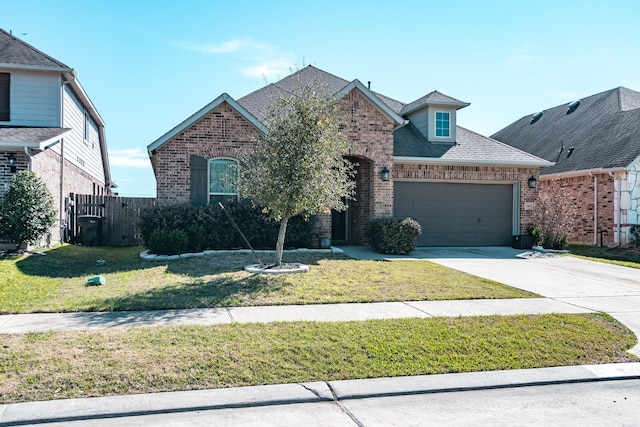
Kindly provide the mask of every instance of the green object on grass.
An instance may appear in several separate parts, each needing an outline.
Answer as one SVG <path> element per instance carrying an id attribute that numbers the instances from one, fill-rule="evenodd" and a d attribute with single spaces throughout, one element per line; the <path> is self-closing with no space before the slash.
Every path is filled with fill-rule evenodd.
<path id="1" fill-rule="evenodd" d="M 96 276 L 94 276 L 89 278 L 87 282 L 87 285 L 104 285 L 106 282 L 106 280 L 104 276 L 100 275 Z"/>

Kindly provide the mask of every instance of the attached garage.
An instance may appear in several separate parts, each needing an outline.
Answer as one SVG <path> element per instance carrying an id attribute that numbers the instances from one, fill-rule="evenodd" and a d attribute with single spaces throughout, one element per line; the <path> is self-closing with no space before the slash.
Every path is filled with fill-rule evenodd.
<path id="1" fill-rule="evenodd" d="M 418 241 L 418 246 L 508 246 L 512 245 L 514 206 L 514 184 L 451 183 L 394 181 L 394 210 L 396 218 L 410 217 L 419 222 L 422 227 L 422 234 Z"/>

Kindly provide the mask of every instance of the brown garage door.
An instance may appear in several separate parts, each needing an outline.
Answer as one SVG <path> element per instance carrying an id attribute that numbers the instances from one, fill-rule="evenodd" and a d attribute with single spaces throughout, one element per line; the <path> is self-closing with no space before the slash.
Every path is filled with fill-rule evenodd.
<path id="1" fill-rule="evenodd" d="M 396 217 L 411 217 L 418 221 L 422 227 L 422 233 L 418 241 L 418 246 L 511 246 L 512 239 L 513 185 L 498 184 L 432 183 L 416 182 L 396 182 L 394 184 L 394 211 Z"/>

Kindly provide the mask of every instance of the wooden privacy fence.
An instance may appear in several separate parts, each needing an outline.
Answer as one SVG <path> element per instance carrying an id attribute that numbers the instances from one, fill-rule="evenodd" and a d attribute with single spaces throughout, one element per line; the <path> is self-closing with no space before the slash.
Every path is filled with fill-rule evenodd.
<path id="1" fill-rule="evenodd" d="M 135 198 L 112 196 L 75 194 L 71 193 L 65 200 L 67 218 L 66 241 L 73 243 L 88 245 L 121 246 L 132 246 L 142 244 L 138 227 L 138 222 L 142 209 L 155 206 L 156 198 Z"/>

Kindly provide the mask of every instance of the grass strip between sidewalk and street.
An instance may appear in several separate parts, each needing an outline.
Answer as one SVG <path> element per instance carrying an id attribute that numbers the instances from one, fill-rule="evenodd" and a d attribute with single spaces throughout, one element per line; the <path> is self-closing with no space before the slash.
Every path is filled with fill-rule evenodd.
<path id="1" fill-rule="evenodd" d="M 120 328 L 110 330 L 34 333 L 19 335 L 0 335 L 0 403 L 229 387 L 268 384 L 478 371 L 637 361 L 636 357 L 625 351 L 637 343 L 634 334 L 610 316 L 603 314 L 552 314 L 534 315 L 382 320 L 337 323 L 305 322 L 203 326 Z"/>
<path id="2" fill-rule="evenodd" d="M 444 267 L 428 261 L 387 261 L 355 260 L 342 255 L 314 252 L 285 254 L 284 262 L 300 262 L 310 265 L 310 273 L 291 275 L 254 275 L 243 271 L 244 265 L 257 262 L 251 254 L 234 253 L 160 262 L 145 261 L 138 257 L 143 248 L 103 248 L 65 245 L 59 248 L 47 251 L 45 255 L 0 259 L 0 313 L 149 310 L 238 306 L 365 302 L 512 298 L 537 297 L 531 293 Z M 87 279 L 95 275 L 104 275 L 107 284 L 100 286 L 86 286 Z M 100 266 L 95 262 L 104 258 L 106 265 Z"/>

